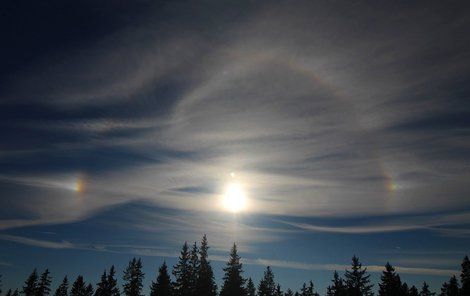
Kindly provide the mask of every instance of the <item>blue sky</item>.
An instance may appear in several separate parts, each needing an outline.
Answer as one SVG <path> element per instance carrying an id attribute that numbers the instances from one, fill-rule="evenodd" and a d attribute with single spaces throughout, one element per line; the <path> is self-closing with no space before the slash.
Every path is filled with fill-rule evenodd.
<path id="1" fill-rule="evenodd" d="M 298 289 L 303 282 L 312 279 L 323 294 L 335 269 L 344 270 L 354 253 L 360 257 L 376 281 L 384 264 L 390 260 L 409 284 L 420 285 L 425 278 L 435 290 L 457 270 L 470 242 L 469 158 L 470 132 L 470 54 L 470 16 L 465 3 L 417 2 L 370 3 L 362 2 L 295 2 L 208 1 L 194 2 L 166 1 L 80 1 L 73 4 L 56 1 L 42 3 L 26 2 L 5 4 L 0 23 L 3 38 L 0 59 L 0 266 L 5 288 L 18 287 L 33 267 L 50 268 L 55 279 L 82 273 L 87 281 L 96 282 L 103 269 L 114 263 L 120 271 L 133 256 L 143 257 L 147 287 L 163 259 L 173 264 L 183 241 L 197 241 L 207 233 L 218 282 L 231 244 L 236 241 L 245 260 L 246 275 L 258 280 L 265 266 L 270 264 L 283 288 Z M 223 202 L 227 186 L 237 183 L 247 199 L 244 209 L 236 214 L 226 209 Z"/>

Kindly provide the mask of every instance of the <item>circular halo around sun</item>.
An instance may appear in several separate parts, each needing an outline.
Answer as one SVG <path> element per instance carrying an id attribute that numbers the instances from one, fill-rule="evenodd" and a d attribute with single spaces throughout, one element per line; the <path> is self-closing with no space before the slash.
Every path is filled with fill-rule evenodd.
<path id="1" fill-rule="evenodd" d="M 223 197 L 223 205 L 224 209 L 228 211 L 233 213 L 237 213 L 243 211 L 246 207 L 246 196 L 241 185 L 237 183 L 229 183 L 226 188 Z"/>

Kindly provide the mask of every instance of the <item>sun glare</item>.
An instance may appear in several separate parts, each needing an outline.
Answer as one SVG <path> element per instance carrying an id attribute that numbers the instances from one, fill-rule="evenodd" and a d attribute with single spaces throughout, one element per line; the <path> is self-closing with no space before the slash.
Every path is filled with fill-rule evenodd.
<path id="1" fill-rule="evenodd" d="M 223 197 L 223 205 L 225 209 L 231 212 L 236 213 L 244 210 L 246 206 L 246 197 L 244 192 L 240 184 L 236 183 L 230 183 L 227 187 L 225 193 Z"/>

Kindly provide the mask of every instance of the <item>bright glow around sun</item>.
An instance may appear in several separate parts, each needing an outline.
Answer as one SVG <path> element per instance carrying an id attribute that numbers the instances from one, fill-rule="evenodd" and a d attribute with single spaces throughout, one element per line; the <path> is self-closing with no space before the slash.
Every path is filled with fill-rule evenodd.
<path id="1" fill-rule="evenodd" d="M 241 211 L 245 209 L 246 205 L 246 196 L 240 184 L 236 183 L 229 183 L 225 191 L 223 198 L 223 205 L 225 209 L 231 212 L 236 213 Z"/>

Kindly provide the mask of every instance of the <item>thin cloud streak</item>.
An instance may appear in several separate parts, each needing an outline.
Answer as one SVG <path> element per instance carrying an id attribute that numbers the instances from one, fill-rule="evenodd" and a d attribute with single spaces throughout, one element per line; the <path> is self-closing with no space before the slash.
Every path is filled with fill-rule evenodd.
<path id="1" fill-rule="evenodd" d="M 131 245 L 119 246 L 128 248 L 127 250 L 122 251 L 107 249 L 113 245 L 90 245 L 76 244 L 66 241 L 57 242 L 45 240 L 33 239 L 19 236 L 5 235 L 0 235 L 0 239 L 31 246 L 53 249 L 73 249 L 93 251 L 130 254 L 144 256 L 176 258 L 179 256 L 177 252 L 170 252 L 144 246 L 135 246 Z M 252 259 L 243 258 L 242 263 L 250 265 L 267 266 L 282 268 L 302 270 L 326 270 L 330 271 L 339 270 L 345 270 L 349 268 L 349 265 L 331 264 L 314 264 L 302 262 L 279 260 L 258 258 Z M 458 274 L 458 270 L 411 267 L 406 267 L 396 266 L 397 271 L 404 274 L 411 274 L 430 275 L 445 276 Z M 370 272 L 383 272 L 384 266 L 368 265 L 366 269 Z M 227 262 L 228 257 L 217 255 L 212 255 L 208 258 L 213 261 L 223 262 Z"/>

